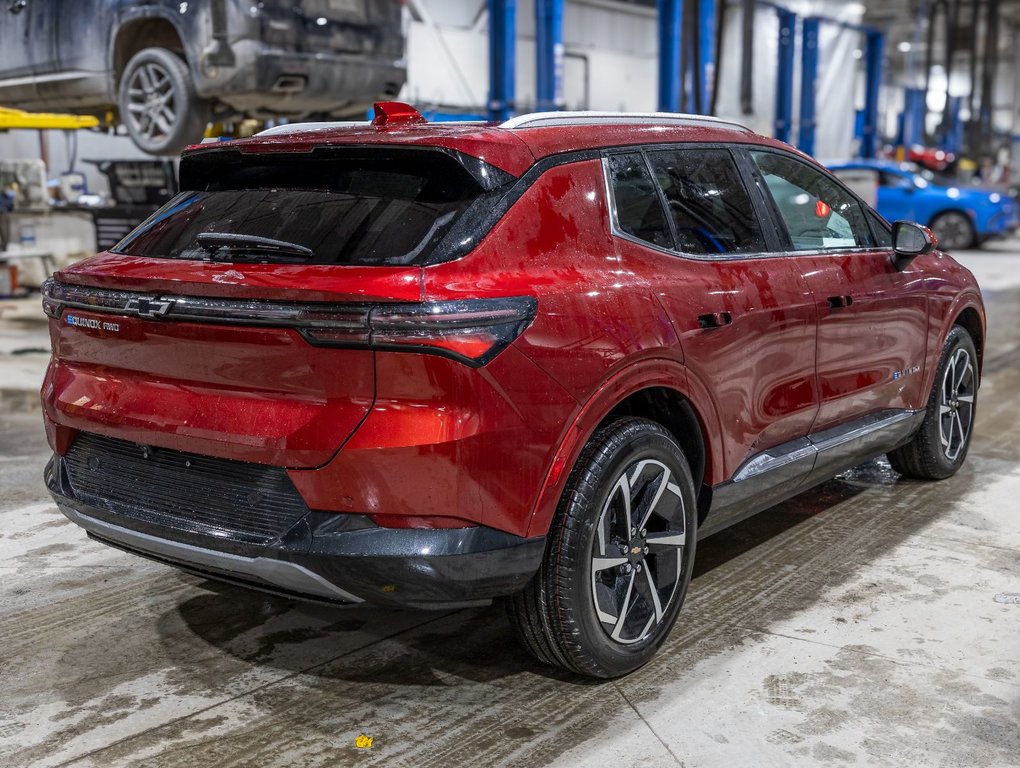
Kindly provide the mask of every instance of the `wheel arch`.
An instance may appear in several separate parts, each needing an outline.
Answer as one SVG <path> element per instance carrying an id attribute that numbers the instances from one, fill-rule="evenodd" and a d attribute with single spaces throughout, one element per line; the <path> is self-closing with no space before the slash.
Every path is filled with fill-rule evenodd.
<path id="1" fill-rule="evenodd" d="M 562 437 L 554 458 L 550 465 L 533 510 L 527 536 L 543 535 L 550 526 L 568 477 L 582 449 L 597 429 L 608 420 L 623 416 L 633 416 L 647 418 L 660 424 L 672 434 L 688 458 L 699 499 L 699 518 L 703 518 L 702 501 L 709 497 L 701 492 L 705 477 L 710 476 L 713 465 L 722 462 L 718 444 L 709 437 L 720 432 L 714 412 L 699 407 L 692 393 L 686 391 L 686 368 L 671 360 L 654 360 L 626 369 L 609 380 L 585 402 Z"/>
<path id="2" fill-rule="evenodd" d="M 181 30 L 170 18 L 160 15 L 146 15 L 125 20 L 118 27 L 111 46 L 111 68 L 115 94 L 119 88 L 121 78 L 128 63 L 132 57 L 142 50 L 153 47 L 166 48 L 188 62 L 187 51 Z"/>
<path id="3" fill-rule="evenodd" d="M 954 206 L 944 208 L 940 208 L 931 213 L 928 217 L 926 225 L 930 228 L 939 217 L 949 213 L 956 213 L 964 216 L 974 229 L 976 235 L 976 223 L 974 218 L 968 211 L 961 207 Z"/>
<path id="4" fill-rule="evenodd" d="M 961 326 L 969 333 L 974 342 L 978 359 L 978 367 L 979 375 L 983 367 L 984 351 L 984 325 L 981 315 L 973 305 L 968 305 L 957 313 L 952 324 Z"/>

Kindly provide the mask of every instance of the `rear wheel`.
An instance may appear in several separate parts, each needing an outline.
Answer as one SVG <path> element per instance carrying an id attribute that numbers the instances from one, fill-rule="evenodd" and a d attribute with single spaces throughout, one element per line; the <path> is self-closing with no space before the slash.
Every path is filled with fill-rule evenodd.
<path id="1" fill-rule="evenodd" d="M 921 479 L 944 479 L 954 474 L 962 466 L 968 451 L 974 422 L 978 384 L 977 355 L 973 340 L 967 331 L 959 326 L 954 326 L 946 340 L 922 425 L 909 444 L 887 454 L 893 469 L 906 476 Z"/>
<path id="2" fill-rule="evenodd" d="M 946 251 L 952 251 L 970 248 L 977 246 L 977 238 L 973 224 L 966 214 L 958 211 L 949 211 L 938 215 L 932 220 L 931 228 L 936 236 L 939 248 Z"/>
<path id="3" fill-rule="evenodd" d="M 625 674 L 649 661 L 670 632 L 685 597 L 693 565 L 696 531 L 694 483 L 684 454 L 668 431 L 653 421 L 627 417 L 601 427 L 585 447 L 570 476 L 549 535 L 546 556 L 539 571 L 523 592 L 508 601 L 509 618 L 523 644 L 541 661 L 593 677 L 610 678 Z"/>
<path id="4" fill-rule="evenodd" d="M 134 143 L 144 151 L 154 155 L 175 154 L 188 145 L 201 140 L 210 114 L 209 104 L 197 97 L 187 63 L 168 49 L 147 47 L 130 59 L 121 78 L 118 100 L 121 121 L 125 124 Z"/>

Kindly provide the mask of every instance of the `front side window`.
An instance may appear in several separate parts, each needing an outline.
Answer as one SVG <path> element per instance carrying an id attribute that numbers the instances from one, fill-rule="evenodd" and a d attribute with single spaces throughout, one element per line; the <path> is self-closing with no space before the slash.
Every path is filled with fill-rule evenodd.
<path id="1" fill-rule="evenodd" d="M 653 172 L 663 192 L 676 235 L 678 249 L 684 253 L 697 255 L 763 252 L 766 247 L 750 198 L 742 182 L 732 154 L 726 149 L 651 150 L 648 155 Z"/>
<path id="2" fill-rule="evenodd" d="M 639 152 L 610 155 L 608 159 L 609 176 L 615 211 L 615 224 L 620 231 L 632 237 L 666 249 L 674 249 L 674 242 L 661 203 L 659 195 L 643 157 Z"/>
<path id="3" fill-rule="evenodd" d="M 875 245 L 863 208 L 855 198 L 832 179 L 804 162 L 773 152 L 751 151 L 751 156 L 762 175 L 788 232 L 793 251 L 807 251 L 837 249 L 869 248 Z"/>
<path id="4" fill-rule="evenodd" d="M 875 238 L 875 246 L 883 248 L 891 248 L 893 244 L 891 230 L 890 226 L 879 216 L 873 212 L 869 212 L 869 218 Z"/>

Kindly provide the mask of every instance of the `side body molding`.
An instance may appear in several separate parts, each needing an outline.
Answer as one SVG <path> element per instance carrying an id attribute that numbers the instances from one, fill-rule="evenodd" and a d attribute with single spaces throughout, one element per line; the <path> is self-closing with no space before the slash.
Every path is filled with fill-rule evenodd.
<path id="1" fill-rule="evenodd" d="M 710 508 L 704 524 L 699 530 L 699 540 L 745 519 L 831 478 L 863 461 L 906 443 L 920 426 L 925 410 L 885 410 L 775 447 L 752 457 L 739 468 L 732 479 L 713 488 Z"/>

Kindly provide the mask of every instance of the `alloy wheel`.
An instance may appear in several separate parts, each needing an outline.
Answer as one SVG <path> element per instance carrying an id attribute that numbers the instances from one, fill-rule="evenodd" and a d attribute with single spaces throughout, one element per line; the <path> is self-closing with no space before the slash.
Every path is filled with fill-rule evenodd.
<path id="1" fill-rule="evenodd" d="M 939 407 L 939 426 L 942 449 L 948 461 L 955 462 L 968 443 L 974 414 L 976 376 L 970 355 L 966 349 L 960 348 L 954 352 L 944 372 Z"/>
<path id="2" fill-rule="evenodd" d="M 176 96 L 173 81 L 169 73 L 159 63 L 147 62 L 131 73 L 128 85 L 128 118 L 137 132 L 148 140 L 159 140 L 171 134 L 178 120 Z"/>
<path id="3" fill-rule="evenodd" d="M 666 465 L 656 460 L 645 459 L 633 463 L 622 472 L 613 487 L 598 518 L 591 563 L 591 587 L 596 613 L 602 628 L 612 641 L 625 645 L 637 643 L 646 638 L 664 618 L 682 580 L 686 542 L 684 503 L 680 490 Z"/>
<path id="4" fill-rule="evenodd" d="M 932 227 L 940 248 L 949 251 L 967 248 L 972 244 L 974 237 L 973 228 L 970 221 L 964 214 L 956 212 L 949 212 L 941 215 L 937 218 Z"/>

